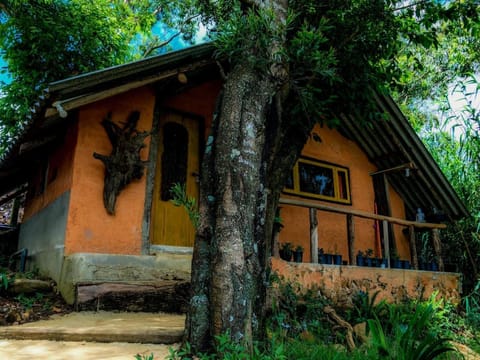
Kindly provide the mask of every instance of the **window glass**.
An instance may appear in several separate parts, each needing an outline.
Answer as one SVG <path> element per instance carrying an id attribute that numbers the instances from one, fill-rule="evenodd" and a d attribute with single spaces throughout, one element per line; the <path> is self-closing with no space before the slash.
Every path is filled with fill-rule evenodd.
<path id="1" fill-rule="evenodd" d="M 174 184 L 185 184 L 187 175 L 188 145 L 188 132 L 184 126 L 176 123 L 167 123 L 163 128 L 163 144 L 161 185 L 161 200 L 167 201 L 172 199 L 171 189 Z"/>
<path id="2" fill-rule="evenodd" d="M 301 192 L 306 192 L 321 195 L 333 197 L 334 195 L 334 183 L 333 170 L 329 168 L 299 162 L 299 187 Z"/>

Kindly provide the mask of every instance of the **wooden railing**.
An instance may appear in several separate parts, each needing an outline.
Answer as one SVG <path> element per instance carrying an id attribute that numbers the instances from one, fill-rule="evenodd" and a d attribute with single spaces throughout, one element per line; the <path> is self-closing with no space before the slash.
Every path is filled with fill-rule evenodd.
<path id="1" fill-rule="evenodd" d="M 318 263 L 318 229 L 317 210 L 342 214 L 346 214 L 347 224 L 348 252 L 349 264 L 356 265 L 356 257 L 354 252 L 355 236 L 355 226 L 354 217 L 364 218 L 383 222 L 384 256 L 387 261 L 387 267 L 390 267 L 390 260 L 389 237 L 388 224 L 395 224 L 409 228 L 409 236 L 412 265 L 414 269 L 419 269 L 418 257 L 416 249 L 415 233 L 415 229 L 429 229 L 432 233 L 432 241 L 438 264 L 439 270 L 444 272 L 444 264 L 441 255 L 441 246 L 439 234 L 439 230 L 447 228 L 445 224 L 441 224 L 411 221 L 393 217 L 369 213 L 364 211 L 341 208 L 300 200 L 281 198 L 279 203 L 285 205 L 297 206 L 309 209 L 310 227 L 310 251 L 311 257 L 310 262 L 314 263 Z"/>

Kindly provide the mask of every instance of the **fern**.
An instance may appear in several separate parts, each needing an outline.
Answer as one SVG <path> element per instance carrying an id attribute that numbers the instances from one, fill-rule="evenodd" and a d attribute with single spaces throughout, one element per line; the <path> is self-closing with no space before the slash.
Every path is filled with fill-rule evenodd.
<path id="1" fill-rule="evenodd" d="M 187 196 L 185 184 L 175 183 L 170 190 L 173 196 L 172 203 L 176 206 L 182 206 L 186 210 L 189 217 L 195 229 L 197 229 L 199 225 L 200 216 L 198 211 L 196 202 L 195 198 Z"/>

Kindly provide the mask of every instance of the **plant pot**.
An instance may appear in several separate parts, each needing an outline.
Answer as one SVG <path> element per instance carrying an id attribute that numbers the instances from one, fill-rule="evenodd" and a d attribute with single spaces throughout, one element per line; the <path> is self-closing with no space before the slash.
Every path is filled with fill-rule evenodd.
<path id="1" fill-rule="evenodd" d="M 323 250 L 319 249 L 318 250 L 318 263 L 320 264 L 324 264 L 326 260 L 325 261 L 325 256 L 323 252 Z"/>
<path id="2" fill-rule="evenodd" d="M 303 262 L 303 251 L 293 251 L 293 258 L 294 262 L 300 263 Z"/>
<path id="3" fill-rule="evenodd" d="M 292 253 L 291 251 L 287 251 L 280 249 L 279 252 L 280 258 L 286 261 L 291 261 L 292 257 Z"/>
<path id="4" fill-rule="evenodd" d="M 357 266 L 365 266 L 365 260 L 364 256 L 358 255 L 356 257 L 356 262 Z"/>
<path id="5" fill-rule="evenodd" d="M 430 270 L 433 271 L 438 271 L 438 264 L 435 262 L 431 262 L 429 268 L 430 266 Z"/>
<path id="6" fill-rule="evenodd" d="M 342 265 L 342 255 L 333 255 L 333 261 L 335 265 Z"/>
<path id="7" fill-rule="evenodd" d="M 377 261 L 377 266 L 381 268 L 387 268 L 387 259 L 379 258 L 377 259 L 378 263 Z"/>
<path id="8" fill-rule="evenodd" d="M 373 267 L 373 259 L 371 258 L 366 258 L 366 266 L 369 267 Z"/>
<path id="9" fill-rule="evenodd" d="M 401 260 L 402 264 L 402 268 L 405 269 L 409 269 L 411 268 L 410 261 L 406 260 Z"/>
<path id="10" fill-rule="evenodd" d="M 324 254 L 325 258 L 325 263 L 323 264 L 327 264 L 331 265 L 333 261 L 333 255 L 331 254 Z"/>
<path id="11" fill-rule="evenodd" d="M 401 260 L 397 259 L 393 259 L 392 261 L 391 259 L 391 264 L 392 268 L 396 268 L 398 269 L 402 268 L 402 265 Z"/>

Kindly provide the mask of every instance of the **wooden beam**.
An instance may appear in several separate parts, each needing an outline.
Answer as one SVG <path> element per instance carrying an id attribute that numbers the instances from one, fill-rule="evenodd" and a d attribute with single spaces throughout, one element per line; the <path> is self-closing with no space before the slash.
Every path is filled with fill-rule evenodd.
<path id="1" fill-rule="evenodd" d="M 352 265 L 357 265 L 356 263 L 355 250 L 354 243 L 355 245 L 355 227 L 354 218 L 352 214 L 347 214 L 347 226 L 348 244 L 348 248 L 349 264 Z"/>
<path id="2" fill-rule="evenodd" d="M 415 230 L 414 226 L 409 226 L 409 234 L 410 248 L 412 265 L 415 270 L 419 270 L 418 258 L 416 246 L 416 239 Z"/>
<path id="3" fill-rule="evenodd" d="M 139 87 L 158 81 L 165 78 L 174 76 L 178 74 L 177 69 L 163 74 L 151 77 L 146 79 L 129 83 L 113 88 L 93 93 L 62 101 L 53 104 L 54 107 L 48 108 L 45 113 L 45 117 L 47 118 L 58 114 L 58 106 L 59 104 L 64 111 L 68 111 L 100 100 L 119 94 L 120 94 Z"/>
<path id="4" fill-rule="evenodd" d="M 310 230 L 310 243 L 311 263 L 318 263 L 318 228 L 317 209 L 313 208 L 309 208 Z"/>
<path id="5" fill-rule="evenodd" d="M 439 271 L 443 272 L 444 270 L 444 265 L 443 260 L 441 254 L 441 247 L 439 231 L 438 229 L 432 229 L 432 236 L 434 248 L 436 255 L 438 263 Z"/>
<path id="6" fill-rule="evenodd" d="M 326 205 L 316 203 L 302 200 L 298 200 L 283 198 L 282 197 L 279 201 L 280 204 L 304 207 L 309 208 L 313 208 L 324 211 L 343 214 L 349 214 L 360 217 L 369 219 L 378 220 L 382 221 L 385 220 L 391 223 L 404 226 L 409 226 L 413 225 L 417 228 L 432 229 L 445 229 L 447 226 L 444 224 L 424 223 L 396 218 L 393 217 L 375 214 L 359 210 L 354 210 Z"/>

